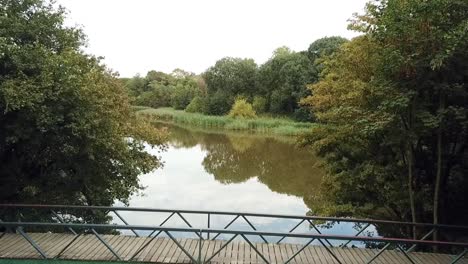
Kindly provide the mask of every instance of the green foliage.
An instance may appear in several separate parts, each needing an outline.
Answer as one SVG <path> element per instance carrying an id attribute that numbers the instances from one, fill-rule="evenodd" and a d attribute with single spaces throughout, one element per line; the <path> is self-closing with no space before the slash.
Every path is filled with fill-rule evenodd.
<path id="1" fill-rule="evenodd" d="M 298 101 L 309 93 L 305 85 L 316 81 L 314 66 L 305 54 L 294 52 L 285 47 L 281 47 L 273 53 L 273 57 L 260 67 L 257 77 L 257 88 L 260 94 L 269 99 L 268 104 L 268 108 L 271 113 L 291 115 L 298 106 Z"/>
<path id="2" fill-rule="evenodd" d="M 132 193 L 140 188 L 138 176 L 156 169 L 161 165 L 160 160 L 145 151 L 145 144 L 162 147 L 163 134 L 135 115 L 130 107 L 127 95 L 119 80 L 97 58 L 83 53 L 84 36 L 80 30 L 64 26 L 64 10 L 47 1 L 33 0 L 1 1 L 0 16 L 0 129 L 0 186 L 8 186 L 0 191 L 0 201 L 7 203 L 27 203 L 111 205 L 117 200 L 126 201 Z"/>
<path id="3" fill-rule="evenodd" d="M 264 113 L 266 112 L 267 108 L 267 102 L 266 98 L 259 96 L 255 96 L 252 103 L 252 106 L 255 112 L 259 114 Z"/>
<path id="4" fill-rule="evenodd" d="M 235 118 L 256 118 L 256 114 L 251 104 L 246 101 L 248 100 L 241 98 L 237 99 L 236 99 L 229 113 L 229 116 Z"/>
<path id="5" fill-rule="evenodd" d="M 206 113 L 207 111 L 208 99 L 207 97 L 195 96 L 190 103 L 186 108 L 185 111 L 189 113 Z"/>
<path id="6" fill-rule="evenodd" d="M 325 61 L 322 81 L 310 87 L 313 95 L 302 101 L 311 106 L 319 121 L 328 125 L 315 128 L 312 134 L 303 140 L 305 144 L 311 144 L 320 155 L 325 157 L 330 174 L 318 203 L 340 210 L 356 213 L 366 217 L 382 217 L 423 222 L 462 224 L 467 221 L 466 196 L 464 192 L 468 187 L 468 179 L 460 175 L 468 175 L 467 149 L 463 147 L 467 144 L 468 126 L 468 87 L 465 82 L 468 77 L 468 50 L 467 17 L 468 1 L 437 0 L 421 1 L 414 0 L 373 1 L 366 6 L 366 14 L 357 16 L 350 26 L 366 33 L 341 46 L 340 50 Z"/>
<path id="7" fill-rule="evenodd" d="M 234 101 L 234 96 L 223 90 L 219 90 L 214 93 L 215 94 L 210 95 L 209 93 L 208 98 L 208 103 L 207 112 L 208 114 L 217 115 L 224 115 L 228 113 L 230 109 L 230 107 L 233 103 Z"/>
<path id="8" fill-rule="evenodd" d="M 180 69 L 175 69 L 171 74 L 155 71 L 149 71 L 145 77 L 136 76 L 127 80 L 125 84 L 129 94 L 132 99 L 132 103 L 138 105 L 152 107 L 154 108 L 171 106 L 177 109 L 185 109 L 194 97 L 204 95 L 206 92 L 205 82 L 198 76 L 192 73 L 184 71 Z"/>
<path id="9" fill-rule="evenodd" d="M 254 94 L 256 70 L 257 72 L 257 66 L 253 59 L 243 59 L 226 57 L 216 62 L 214 66 L 210 67 L 203 75 L 205 81 L 207 86 L 208 94 L 214 94 L 219 91 L 221 91 L 232 96 L 239 95 L 243 95 L 250 96 Z"/>
<path id="10" fill-rule="evenodd" d="M 174 90 L 171 97 L 171 106 L 175 108 L 176 109 L 185 109 L 194 98 L 198 95 L 200 95 L 200 92 L 194 80 L 189 84 L 179 84 L 174 87 Z"/>
<path id="11" fill-rule="evenodd" d="M 338 49 L 339 51 L 340 46 L 348 41 L 347 39 L 342 37 L 337 36 L 333 36 L 331 37 L 325 37 L 317 40 L 310 44 L 310 45 L 307 51 L 309 59 L 312 61 L 329 56 L 336 52 Z"/>

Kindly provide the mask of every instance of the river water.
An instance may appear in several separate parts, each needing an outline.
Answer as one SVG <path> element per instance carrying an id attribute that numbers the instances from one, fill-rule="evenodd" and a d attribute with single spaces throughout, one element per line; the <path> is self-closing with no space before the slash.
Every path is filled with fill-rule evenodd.
<path id="1" fill-rule="evenodd" d="M 146 187 L 140 194 L 131 197 L 129 206 L 155 208 L 244 212 L 273 214 L 304 215 L 313 210 L 307 201 L 315 194 L 324 174 L 319 161 L 310 151 L 296 147 L 292 139 L 243 134 L 228 134 L 198 131 L 172 126 L 170 130 L 169 149 L 162 153 L 149 149 L 150 152 L 161 156 L 164 163 L 163 167 L 151 173 L 142 175 L 140 179 L 142 185 Z M 248 218 L 259 231 L 287 232 L 299 222 L 298 220 L 259 218 Z M 132 224 L 158 225 L 170 214 L 166 213 L 123 213 L 124 218 Z M 319 228 L 323 233 L 344 234 L 350 235 L 356 232 L 351 224 L 342 223 L 329 228 Z M 184 216 L 193 227 L 205 228 L 207 224 L 206 216 L 185 214 Z M 222 228 L 234 217 L 230 216 L 211 216 L 211 228 Z M 179 227 L 187 227 L 186 223 L 176 215 L 167 222 L 164 226 Z M 251 230 L 250 226 L 240 217 L 229 228 Z M 315 232 L 308 223 L 304 223 L 297 228 L 295 232 Z M 289 239 L 289 242 L 300 242 L 299 239 Z"/>

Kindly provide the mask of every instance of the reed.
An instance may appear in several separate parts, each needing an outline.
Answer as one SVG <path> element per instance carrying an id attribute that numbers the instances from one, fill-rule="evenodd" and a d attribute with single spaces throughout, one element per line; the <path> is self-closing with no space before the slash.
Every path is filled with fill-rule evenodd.
<path id="1" fill-rule="evenodd" d="M 219 129 L 241 131 L 290 136 L 296 136 L 307 132 L 317 124 L 311 123 L 296 122 L 290 119 L 279 117 L 259 117 L 251 119 L 237 118 L 226 116 L 214 116 L 195 113 L 190 113 L 180 110 L 175 110 L 171 108 L 160 108 L 156 109 L 150 108 L 144 108 L 136 112 L 140 115 L 148 116 L 152 121 L 178 124 L 187 126 L 211 129 Z"/>

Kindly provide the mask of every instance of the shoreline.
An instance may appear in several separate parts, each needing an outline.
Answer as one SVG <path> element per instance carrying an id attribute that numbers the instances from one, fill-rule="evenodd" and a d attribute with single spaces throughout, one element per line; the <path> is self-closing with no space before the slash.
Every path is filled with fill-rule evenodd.
<path id="1" fill-rule="evenodd" d="M 149 118 L 153 121 L 162 123 L 182 125 L 190 127 L 202 128 L 210 130 L 237 131 L 242 131 L 252 133 L 286 136 L 297 136 L 308 133 L 313 126 L 314 128 L 318 124 L 292 121 L 285 118 L 263 117 L 248 119 L 233 118 L 228 116 L 219 116 L 207 115 L 196 113 L 188 113 L 182 110 L 177 110 L 170 108 L 158 108 L 156 109 L 147 107 L 135 106 L 133 108 L 138 115 L 143 115 Z"/>

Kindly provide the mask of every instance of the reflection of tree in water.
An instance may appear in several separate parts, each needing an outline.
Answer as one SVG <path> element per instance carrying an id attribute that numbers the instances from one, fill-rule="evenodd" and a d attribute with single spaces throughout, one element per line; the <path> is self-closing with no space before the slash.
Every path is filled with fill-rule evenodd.
<path id="1" fill-rule="evenodd" d="M 226 184 L 243 182 L 251 178 L 256 177 L 273 191 L 305 198 L 313 193 L 319 185 L 324 172 L 317 164 L 317 160 L 311 152 L 296 148 L 291 142 L 284 142 L 273 138 L 233 134 L 219 134 L 189 131 L 179 127 L 172 127 L 171 132 L 171 144 L 176 147 L 191 147 L 197 144 L 201 145 L 202 149 L 206 150 L 207 154 L 203 161 L 203 165 L 206 171 L 213 175 L 217 181 Z"/>

